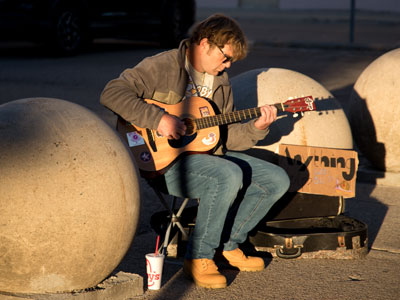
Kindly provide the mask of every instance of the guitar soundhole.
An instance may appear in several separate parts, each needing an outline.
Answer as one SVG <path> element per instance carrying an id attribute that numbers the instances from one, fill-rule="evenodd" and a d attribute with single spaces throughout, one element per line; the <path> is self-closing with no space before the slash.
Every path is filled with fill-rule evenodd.
<path id="1" fill-rule="evenodd" d="M 194 134 L 182 136 L 180 139 L 177 140 L 173 139 L 169 139 L 168 141 L 169 145 L 173 148 L 181 148 L 187 145 L 196 139 L 197 133 Z"/>
<path id="2" fill-rule="evenodd" d="M 192 119 L 188 118 L 186 118 L 182 120 L 185 124 L 187 129 L 186 130 L 186 135 L 193 135 L 196 131 L 197 130 L 196 127 L 195 123 Z"/>

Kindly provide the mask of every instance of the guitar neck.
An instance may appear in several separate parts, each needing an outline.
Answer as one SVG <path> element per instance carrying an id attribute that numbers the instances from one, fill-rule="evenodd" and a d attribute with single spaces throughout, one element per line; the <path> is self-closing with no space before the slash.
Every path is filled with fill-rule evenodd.
<path id="1" fill-rule="evenodd" d="M 247 109 L 237 111 L 229 112 L 231 113 L 222 114 L 195 119 L 194 122 L 196 123 L 197 129 L 202 129 L 217 126 L 235 123 L 256 118 L 261 116 L 261 111 L 259 107 Z M 276 103 L 278 104 L 273 104 L 277 109 L 279 111 L 284 111 L 284 103 Z"/>

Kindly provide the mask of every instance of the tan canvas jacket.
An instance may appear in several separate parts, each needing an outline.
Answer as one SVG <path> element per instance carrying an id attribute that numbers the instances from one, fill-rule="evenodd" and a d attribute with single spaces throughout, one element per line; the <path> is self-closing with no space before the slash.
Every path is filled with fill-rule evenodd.
<path id="1" fill-rule="evenodd" d="M 164 112 L 154 105 L 147 104 L 143 99 L 151 99 L 170 104 L 175 104 L 181 101 L 184 97 L 189 78 L 184 66 L 186 50 L 188 46 L 188 41 L 183 41 L 178 49 L 171 50 L 146 58 L 134 67 L 123 71 L 119 77 L 109 82 L 101 93 L 100 103 L 127 121 L 142 127 L 156 129 Z M 225 149 L 239 151 L 249 149 L 268 134 L 268 130 L 259 130 L 254 125 L 254 120 L 246 123 L 237 123 L 229 125 L 225 128 L 221 128 L 221 145 L 214 154 L 222 154 Z M 234 110 L 232 90 L 227 73 L 223 71 L 221 75 L 215 76 L 214 81 L 212 100 L 223 114 Z"/>

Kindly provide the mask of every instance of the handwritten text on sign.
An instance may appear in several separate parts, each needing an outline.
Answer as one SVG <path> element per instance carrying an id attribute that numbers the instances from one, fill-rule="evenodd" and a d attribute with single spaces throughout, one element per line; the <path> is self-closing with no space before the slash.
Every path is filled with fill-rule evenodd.
<path id="1" fill-rule="evenodd" d="M 357 152 L 350 150 L 345 150 L 330 148 L 290 145 L 279 145 L 279 153 L 280 157 L 279 162 L 280 166 L 286 170 L 291 180 L 291 186 L 289 191 L 334 196 L 342 196 L 346 198 L 354 197 L 355 193 L 356 173 L 357 173 L 358 161 Z"/>

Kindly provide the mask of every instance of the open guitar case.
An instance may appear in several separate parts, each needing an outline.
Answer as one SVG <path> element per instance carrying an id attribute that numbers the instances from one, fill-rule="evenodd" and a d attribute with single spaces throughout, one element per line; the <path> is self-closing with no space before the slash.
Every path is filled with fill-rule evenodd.
<path id="1" fill-rule="evenodd" d="M 351 259 L 364 257 L 368 251 L 368 240 L 367 225 L 359 220 L 344 215 L 345 201 L 342 196 L 332 196 L 298 193 L 287 193 L 271 210 L 264 219 L 249 235 L 249 242 L 258 251 L 269 252 L 272 256 L 287 259 L 300 257 L 305 258 L 326 258 Z"/>
<path id="2" fill-rule="evenodd" d="M 365 257 L 368 252 L 368 242 L 367 225 L 360 221 L 344 215 L 345 199 L 341 196 L 332 196 L 298 193 L 286 193 L 273 207 L 270 211 L 254 230 L 249 233 L 248 241 L 242 245 L 246 254 L 266 254 L 275 258 L 289 259 L 298 258 L 323 258 L 352 259 Z M 154 214 L 151 218 L 151 226 L 158 234 L 162 235 L 168 223 L 168 211 L 162 211 Z M 197 207 L 193 206 L 184 209 L 180 219 L 181 224 L 190 232 L 194 229 Z M 170 236 L 175 236 L 176 248 L 171 256 L 179 257 L 184 255 L 187 241 L 183 240 L 178 230 Z"/>

